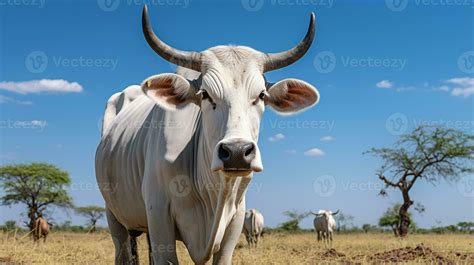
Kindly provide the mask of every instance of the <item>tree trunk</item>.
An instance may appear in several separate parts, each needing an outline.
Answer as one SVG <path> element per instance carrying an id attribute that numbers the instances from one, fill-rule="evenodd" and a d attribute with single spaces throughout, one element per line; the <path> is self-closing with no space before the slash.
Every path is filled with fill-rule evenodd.
<path id="1" fill-rule="evenodd" d="M 398 227 L 394 226 L 392 228 L 393 234 L 394 232 L 395 237 L 398 237 L 399 236 L 399 232 Z"/>
<path id="2" fill-rule="evenodd" d="M 91 221 L 91 227 L 90 232 L 93 233 L 96 231 L 96 224 L 97 220 L 93 219 Z"/>
<path id="3" fill-rule="evenodd" d="M 31 232 L 35 227 L 34 226 L 36 219 L 36 207 L 31 207 L 29 210 L 28 216 L 29 218 L 29 222 L 28 226 Z"/>
<path id="4" fill-rule="evenodd" d="M 401 238 L 407 235 L 409 230 L 410 222 L 410 218 L 408 212 L 409 207 L 413 204 L 409 196 L 408 191 L 407 189 L 402 189 L 403 199 L 404 201 L 400 208 L 399 213 L 400 221 L 398 227 L 398 234 Z"/>

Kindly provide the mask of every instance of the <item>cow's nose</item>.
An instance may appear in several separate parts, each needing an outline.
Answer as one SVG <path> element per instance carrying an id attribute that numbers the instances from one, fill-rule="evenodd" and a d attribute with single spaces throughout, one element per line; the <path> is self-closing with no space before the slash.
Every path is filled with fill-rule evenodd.
<path id="1" fill-rule="evenodd" d="M 249 170 L 251 167 L 251 162 L 255 157 L 256 153 L 256 149 L 254 144 L 250 142 L 244 141 L 238 141 L 226 143 L 221 143 L 218 150 L 218 156 L 222 161 L 224 165 L 224 170 Z"/>

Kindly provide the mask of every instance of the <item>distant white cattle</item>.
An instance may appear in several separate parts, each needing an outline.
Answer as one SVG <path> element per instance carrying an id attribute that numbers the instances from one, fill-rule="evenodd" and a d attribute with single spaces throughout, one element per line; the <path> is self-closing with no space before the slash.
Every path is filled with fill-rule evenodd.
<path id="1" fill-rule="evenodd" d="M 172 63 L 195 71 L 194 76 L 187 74 L 164 73 L 148 77 L 140 87 L 147 96 L 134 97 L 125 107 L 113 98 L 106 110 L 103 135 L 96 153 L 96 177 L 106 204 L 108 224 L 115 248 L 115 263 L 137 263 L 136 236 L 143 232 L 148 234 L 153 264 L 177 264 L 176 240 L 183 241 L 194 264 L 203 264 L 212 259 L 214 264 L 231 264 L 232 255 L 241 233 L 245 214 L 245 194 L 253 174 L 263 170 L 260 152 L 257 144 L 262 116 L 266 107 L 270 107 L 280 114 L 287 115 L 296 113 L 315 105 L 319 99 L 319 93 L 313 86 L 304 81 L 290 78 L 274 83 L 267 82 L 264 73 L 293 64 L 307 52 L 313 40 L 315 32 L 315 16 L 311 14 L 309 27 L 304 39 L 292 49 L 277 53 L 264 53 L 244 46 L 219 46 L 200 52 L 180 51 L 166 44 L 155 35 L 151 27 L 145 6 L 142 17 L 142 28 L 147 42 L 157 54 Z"/>
<path id="2" fill-rule="evenodd" d="M 315 216 L 314 223 L 314 227 L 317 234 L 317 238 L 319 242 L 322 238 L 323 239 L 326 245 L 332 245 L 333 236 L 333 232 L 336 228 L 336 222 L 333 216 L 337 214 L 338 214 L 339 210 L 333 213 L 332 211 L 326 210 L 320 210 L 318 211 L 320 212 L 316 213 L 310 212 Z"/>
<path id="3" fill-rule="evenodd" d="M 254 245 L 256 247 L 263 233 L 264 223 L 264 218 L 263 216 L 258 210 L 254 209 L 250 209 L 246 211 L 245 216 L 243 230 L 243 232 L 249 245 L 250 246 Z"/>

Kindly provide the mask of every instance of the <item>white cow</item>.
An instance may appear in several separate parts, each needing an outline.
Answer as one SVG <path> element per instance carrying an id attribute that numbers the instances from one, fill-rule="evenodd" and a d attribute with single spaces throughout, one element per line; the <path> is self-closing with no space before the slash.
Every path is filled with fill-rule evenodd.
<path id="1" fill-rule="evenodd" d="M 255 245 L 253 246 L 257 246 L 259 240 L 263 233 L 264 225 L 264 218 L 263 216 L 258 210 L 254 209 L 250 209 L 246 211 L 245 216 L 243 228 L 243 232 L 249 245 L 250 246 Z"/>
<path id="2" fill-rule="evenodd" d="M 176 253 L 176 240 L 183 241 L 193 262 L 202 265 L 212 258 L 214 264 L 231 264 L 232 255 L 242 230 L 245 212 L 245 193 L 253 173 L 264 170 L 257 144 L 261 119 L 266 105 L 283 115 L 294 114 L 318 103 L 319 93 L 312 85 L 297 79 L 286 79 L 273 84 L 265 81 L 263 73 L 292 64 L 304 55 L 313 41 L 315 29 L 314 14 L 312 14 L 307 34 L 297 46 L 284 52 L 271 54 L 240 46 L 219 46 L 200 52 L 185 52 L 172 48 L 159 39 L 152 31 L 145 5 L 142 18 L 143 32 L 148 43 L 156 53 L 170 62 L 200 73 L 197 79 L 185 74 L 160 74 L 147 78 L 141 86 L 147 97 L 139 96 L 119 112 L 104 132 L 96 153 L 96 177 L 106 204 L 108 225 L 114 242 L 116 263 L 132 263 L 137 261 L 135 237 L 144 232 L 148 234 L 152 259 L 155 264 L 179 263 Z"/>
<path id="3" fill-rule="evenodd" d="M 318 211 L 320 212 L 316 213 L 311 212 L 315 217 L 313 224 L 314 222 L 314 227 L 317 234 L 317 238 L 319 242 L 322 238 L 324 240 L 326 245 L 332 245 L 333 236 L 333 232 L 336 228 L 336 222 L 333 216 L 337 214 L 338 214 L 339 210 L 333 213 L 332 211 L 324 210 L 320 210 Z"/>
<path id="4" fill-rule="evenodd" d="M 116 93 L 110 97 L 106 104 L 106 108 L 103 120 L 102 133 L 104 133 L 106 129 L 108 129 L 111 123 L 120 111 L 128 105 L 134 100 L 140 96 L 145 95 L 142 90 L 140 86 L 136 85 L 131 85 L 125 89 L 121 92 Z"/>

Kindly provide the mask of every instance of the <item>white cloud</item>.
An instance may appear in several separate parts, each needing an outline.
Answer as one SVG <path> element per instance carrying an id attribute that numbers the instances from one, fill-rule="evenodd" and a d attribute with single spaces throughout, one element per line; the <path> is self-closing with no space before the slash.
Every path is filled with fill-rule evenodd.
<path id="1" fill-rule="evenodd" d="M 320 139 L 322 141 L 331 141 L 335 140 L 335 138 L 331 136 L 325 136 Z"/>
<path id="2" fill-rule="evenodd" d="M 0 89 L 1 89 L 21 94 L 40 93 L 49 92 L 64 93 L 68 93 L 72 92 L 77 93 L 83 91 L 83 87 L 76 82 L 69 82 L 65 80 L 61 79 L 49 80 L 51 79 L 43 79 L 41 80 L 35 80 L 20 82 L 0 82 Z"/>
<path id="3" fill-rule="evenodd" d="M 285 153 L 292 155 L 296 154 L 298 152 L 294 149 L 289 149 L 291 150 L 286 150 Z"/>
<path id="4" fill-rule="evenodd" d="M 470 97 L 468 96 L 474 95 L 474 78 L 468 77 L 465 77 L 461 78 L 453 78 L 446 81 L 449 84 L 453 85 L 452 89 L 451 90 L 451 94 L 455 96 Z"/>
<path id="5" fill-rule="evenodd" d="M 279 133 L 275 135 L 268 138 L 269 141 L 274 142 L 279 141 L 284 139 L 286 137 L 283 134 Z"/>
<path id="6" fill-rule="evenodd" d="M 0 95 L 0 104 L 4 104 L 13 103 L 23 105 L 33 105 L 34 103 L 30 101 L 25 101 L 17 100 L 13 98 L 2 95 Z"/>
<path id="7" fill-rule="evenodd" d="M 308 150 L 304 153 L 304 155 L 309 156 L 315 157 L 318 156 L 323 156 L 326 154 L 320 149 L 317 148 L 313 148 Z"/>
<path id="8" fill-rule="evenodd" d="M 452 78 L 444 81 L 444 84 L 436 86 L 435 85 L 431 85 L 427 82 L 423 83 L 419 85 L 412 85 L 396 86 L 391 82 L 387 80 L 382 80 L 375 85 L 380 88 L 391 88 L 398 92 L 403 92 L 413 90 L 418 90 L 422 89 L 426 91 L 435 91 L 448 92 L 454 96 L 458 96 L 466 98 L 474 95 L 474 78 L 470 77 L 461 77 L 459 78 Z"/>
<path id="9" fill-rule="evenodd" d="M 393 83 L 388 80 L 383 80 L 379 82 L 376 85 L 376 87 L 386 89 L 392 88 L 393 87 Z"/>

